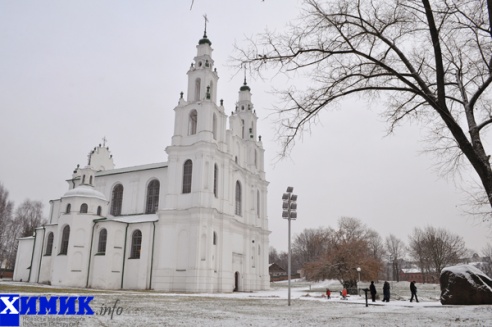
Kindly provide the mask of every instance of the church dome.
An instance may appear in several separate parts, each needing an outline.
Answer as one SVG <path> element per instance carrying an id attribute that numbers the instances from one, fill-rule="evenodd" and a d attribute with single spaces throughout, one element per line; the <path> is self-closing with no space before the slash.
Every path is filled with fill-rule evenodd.
<path id="1" fill-rule="evenodd" d="M 251 90 L 249 86 L 245 84 L 246 85 L 244 85 L 240 87 L 240 91 L 249 91 Z"/>
<path id="2" fill-rule="evenodd" d="M 243 86 L 240 87 L 240 91 L 251 91 L 250 87 L 248 86 L 246 81 L 246 77 L 245 76 Z"/>
<path id="3" fill-rule="evenodd" d="M 204 44 L 208 44 L 210 46 L 212 45 L 211 41 L 208 38 L 206 34 L 206 32 L 205 32 L 202 39 L 200 39 L 198 44 L 200 45 Z"/>
<path id="4" fill-rule="evenodd" d="M 100 192 L 96 190 L 92 187 L 84 185 L 82 185 L 77 187 L 66 192 L 62 197 L 63 198 L 75 197 L 96 198 L 107 202 L 106 198 L 103 193 Z"/>

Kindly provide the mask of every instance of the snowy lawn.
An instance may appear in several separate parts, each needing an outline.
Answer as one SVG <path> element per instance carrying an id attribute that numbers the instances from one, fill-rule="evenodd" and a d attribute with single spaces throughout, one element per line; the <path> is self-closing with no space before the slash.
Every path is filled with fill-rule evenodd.
<path id="1" fill-rule="evenodd" d="M 392 300 L 388 303 L 377 302 L 366 307 L 364 297 L 350 296 L 348 300 L 341 300 L 338 294 L 339 284 L 333 281 L 314 284 L 294 282 L 292 290 L 292 302 L 290 308 L 287 304 L 287 283 L 274 283 L 270 291 L 247 293 L 219 294 L 173 294 L 148 291 L 93 291 L 94 299 L 91 304 L 96 316 L 22 316 L 23 326 L 173 326 L 406 326 L 492 326 L 492 306 L 442 306 L 438 301 L 440 292 L 438 284 L 417 284 L 420 303 L 409 303 L 408 282 L 392 283 Z M 0 282 L 0 293 L 11 293 L 18 292 L 25 295 L 44 293 L 83 294 L 92 290 L 65 289 L 24 283 Z M 332 299 L 328 300 L 322 297 L 326 287 L 332 289 Z M 378 292 L 382 294 L 382 283 L 377 284 Z M 108 307 L 115 307 L 112 319 Z M 101 315 L 106 307 L 106 314 Z M 363 283 L 362 288 L 368 285 Z"/>

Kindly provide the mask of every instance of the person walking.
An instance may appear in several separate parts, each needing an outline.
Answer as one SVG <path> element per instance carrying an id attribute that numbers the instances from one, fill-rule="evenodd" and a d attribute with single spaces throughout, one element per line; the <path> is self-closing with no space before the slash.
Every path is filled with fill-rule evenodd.
<path id="1" fill-rule="evenodd" d="M 412 302 L 414 297 L 415 297 L 416 302 L 418 303 L 419 301 L 417 297 L 417 287 L 415 285 L 416 282 L 414 281 L 413 280 L 410 284 L 411 297 L 410 302 Z"/>
<path id="2" fill-rule="evenodd" d="M 383 287 L 383 298 L 382 302 L 389 302 L 390 300 L 390 284 L 386 281 L 385 280 Z"/>
<path id="3" fill-rule="evenodd" d="M 372 302 L 375 302 L 376 296 L 376 292 L 377 294 L 376 288 L 374 284 L 374 281 L 371 281 L 370 288 L 370 290 Z"/>
<path id="4" fill-rule="evenodd" d="M 329 299 L 331 298 L 331 292 L 327 287 L 326 292 L 326 298 Z"/>

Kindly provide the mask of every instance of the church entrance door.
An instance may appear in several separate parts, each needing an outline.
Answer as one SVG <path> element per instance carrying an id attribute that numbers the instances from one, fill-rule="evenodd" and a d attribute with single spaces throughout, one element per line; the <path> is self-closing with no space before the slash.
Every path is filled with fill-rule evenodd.
<path id="1" fill-rule="evenodd" d="M 234 278 L 235 284 L 234 284 L 235 286 L 233 291 L 235 292 L 239 291 L 239 272 L 236 271 L 235 274 Z"/>

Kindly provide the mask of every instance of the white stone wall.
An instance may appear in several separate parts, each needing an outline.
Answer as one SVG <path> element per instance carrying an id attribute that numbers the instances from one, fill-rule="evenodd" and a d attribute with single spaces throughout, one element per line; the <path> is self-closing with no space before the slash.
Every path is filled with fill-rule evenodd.
<path id="1" fill-rule="evenodd" d="M 16 261 L 15 268 L 13 276 L 13 281 L 22 281 L 26 282 L 29 278 L 31 261 L 33 251 L 34 237 L 26 237 L 24 238 L 20 238 L 16 257 Z"/>

